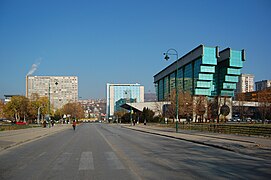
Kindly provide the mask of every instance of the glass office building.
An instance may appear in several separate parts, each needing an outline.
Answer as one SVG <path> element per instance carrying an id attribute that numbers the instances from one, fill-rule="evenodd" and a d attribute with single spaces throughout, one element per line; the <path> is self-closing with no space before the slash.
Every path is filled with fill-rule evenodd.
<path id="1" fill-rule="evenodd" d="M 230 97 L 234 96 L 234 91 L 236 88 L 236 83 L 238 82 L 238 78 L 241 73 L 241 69 L 243 66 L 243 62 L 245 58 L 244 50 L 239 51 L 228 48 L 220 52 L 218 47 L 207 47 L 203 45 L 200 45 L 161 71 L 154 76 L 154 80 L 158 101 L 167 100 L 171 92 L 175 89 L 177 83 L 178 85 L 178 91 L 188 92 L 192 95 L 202 95 L 210 97 L 217 96 L 217 95 Z"/>
<path id="2" fill-rule="evenodd" d="M 106 109 L 107 118 L 112 117 L 117 110 L 119 110 L 122 103 L 131 102 L 144 102 L 144 86 L 142 86 L 139 84 L 113 84 L 107 83 L 107 94 L 106 96 L 107 100 Z"/>

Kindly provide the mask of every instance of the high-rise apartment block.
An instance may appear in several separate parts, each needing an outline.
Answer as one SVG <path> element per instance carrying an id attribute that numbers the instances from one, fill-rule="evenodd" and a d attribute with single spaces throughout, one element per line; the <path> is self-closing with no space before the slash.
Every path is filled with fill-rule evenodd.
<path id="1" fill-rule="evenodd" d="M 236 93 L 241 93 L 250 92 L 254 91 L 254 75 L 250 74 L 241 74 L 239 77 L 239 83 L 238 81 L 237 86 Z"/>
<path id="2" fill-rule="evenodd" d="M 255 81 L 256 91 L 258 91 L 263 90 L 268 88 L 271 87 L 271 80 L 264 80 L 256 82 Z"/>
<path id="3" fill-rule="evenodd" d="M 106 110 L 107 118 L 109 118 L 113 116 L 116 111 L 120 109 L 120 106 L 124 103 L 143 102 L 144 102 L 144 86 L 142 86 L 139 84 L 113 84 L 107 83 L 106 92 L 107 93 L 106 96 L 107 100 L 106 105 Z"/>
<path id="4" fill-rule="evenodd" d="M 64 105 L 70 102 L 77 102 L 78 100 L 78 77 L 76 76 L 26 76 L 26 97 L 31 98 L 31 95 L 35 93 L 39 95 L 41 97 L 50 97 L 50 102 L 54 109 L 58 109 L 62 107 Z"/>

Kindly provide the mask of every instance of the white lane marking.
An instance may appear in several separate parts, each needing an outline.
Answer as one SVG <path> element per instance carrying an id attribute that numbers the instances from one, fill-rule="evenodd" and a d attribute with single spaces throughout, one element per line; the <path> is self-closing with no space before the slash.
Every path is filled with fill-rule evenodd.
<path id="1" fill-rule="evenodd" d="M 38 158 L 46 154 L 46 152 L 44 152 L 40 154 L 39 153 Z"/>
<path id="2" fill-rule="evenodd" d="M 94 170 L 94 166 L 92 152 L 82 152 L 79 165 L 79 170 Z"/>
<path id="3" fill-rule="evenodd" d="M 113 169 L 125 169 L 125 168 L 121 162 L 117 157 L 115 153 L 113 152 L 105 152 L 106 158 L 109 163 L 109 166 Z"/>
<path id="4" fill-rule="evenodd" d="M 53 170 L 63 170 L 65 165 L 66 163 L 67 165 L 67 163 L 70 158 L 72 154 L 73 153 L 68 153 L 66 152 L 62 154 L 61 153 L 60 157 L 58 157 L 55 164 L 53 168 Z"/>
<path id="5" fill-rule="evenodd" d="M 24 164 L 18 168 L 21 170 L 22 170 L 26 168 L 27 166 L 27 164 Z"/>

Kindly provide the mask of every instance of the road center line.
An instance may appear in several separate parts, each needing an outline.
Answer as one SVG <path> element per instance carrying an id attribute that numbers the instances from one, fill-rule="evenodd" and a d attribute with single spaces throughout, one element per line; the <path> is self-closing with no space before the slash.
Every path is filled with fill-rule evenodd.
<path id="1" fill-rule="evenodd" d="M 125 168 L 121 162 L 117 157 L 115 153 L 113 152 L 105 152 L 106 158 L 109 163 L 109 166 L 113 169 L 125 169 Z"/>

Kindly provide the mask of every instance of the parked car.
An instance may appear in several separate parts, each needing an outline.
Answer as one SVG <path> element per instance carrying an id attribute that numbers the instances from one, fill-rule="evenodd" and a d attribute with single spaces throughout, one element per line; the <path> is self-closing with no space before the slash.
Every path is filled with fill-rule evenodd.
<path id="1" fill-rule="evenodd" d="M 18 125 L 27 125 L 27 123 L 26 122 L 22 122 L 20 121 L 15 123 Z"/>
<path id="2" fill-rule="evenodd" d="M 240 122 L 242 120 L 238 117 L 235 117 L 231 120 L 234 122 Z"/>
<path id="3" fill-rule="evenodd" d="M 249 117 L 247 118 L 245 118 L 246 123 L 247 122 L 251 122 L 252 119 Z"/>
<path id="4" fill-rule="evenodd" d="M 264 122 L 264 123 L 269 124 L 271 124 L 271 120 L 267 120 L 267 118 Z"/>
<path id="5" fill-rule="evenodd" d="M 0 121 L 1 122 L 11 123 L 12 121 L 8 119 L 4 118 L 1 118 Z"/>

